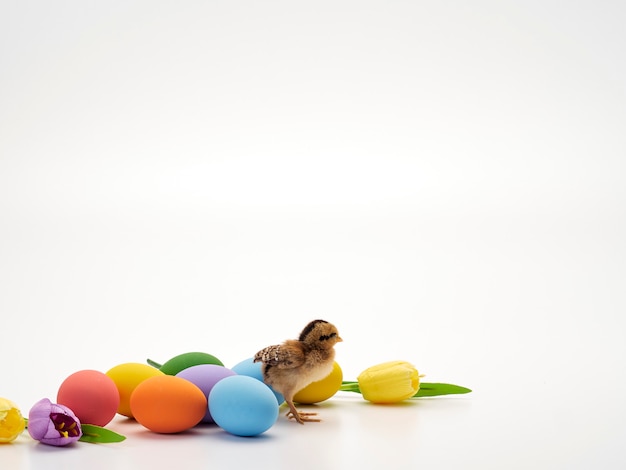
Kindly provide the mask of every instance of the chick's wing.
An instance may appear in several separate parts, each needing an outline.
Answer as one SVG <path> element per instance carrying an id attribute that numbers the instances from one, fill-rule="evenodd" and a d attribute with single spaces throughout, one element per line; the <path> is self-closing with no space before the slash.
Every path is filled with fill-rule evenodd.
<path id="1" fill-rule="evenodd" d="M 254 360 L 256 362 L 261 362 L 278 368 L 282 368 L 286 369 L 300 367 L 305 361 L 305 356 L 301 348 L 291 344 L 286 343 L 281 345 L 275 345 L 264 348 L 255 355 Z"/>

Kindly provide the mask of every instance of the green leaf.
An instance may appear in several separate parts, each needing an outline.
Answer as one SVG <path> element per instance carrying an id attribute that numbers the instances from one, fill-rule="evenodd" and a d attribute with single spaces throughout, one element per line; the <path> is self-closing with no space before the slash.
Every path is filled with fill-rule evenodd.
<path id="1" fill-rule="evenodd" d="M 83 433 L 79 441 L 91 443 L 111 443 L 124 441 L 126 437 L 113 431 L 104 428 L 99 426 L 88 424 L 81 424 L 81 428 Z"/>
<path id="2" fill-rule="evenodd" d="M 443 383 L 421 383 L 420 388 L 413 398 L 436 396 L 444 395 L 457 394 L 463 394 L 470 393 L 472 390 L 468 388 L 456 385 Z"/>
<path id="3" fill-rule="evenodd" d="M 81 424 L 82 435 L 78 441 L 92 443 L 111 443 L 124 441 L 126 437 L 113 431 L 104 428 L 96 425 L 86 424 Z M 24 418 L 26 429 L 28 426 L 28 418 Z"/>
<path id="4" fill-rule="evenodd" d="M 463 394 L 470 393 L 472 390 L 468 388 L 456 385 L 443 383 L 428 383 L 424 382 L 420 384 L 420 388 L 416 394 L 412 398 L 428 397 L 435 396 L 455 394 Z M 352 381 L 343 381 L 340 390 L 351 392 L 360 393 L 358 382 Z"/>

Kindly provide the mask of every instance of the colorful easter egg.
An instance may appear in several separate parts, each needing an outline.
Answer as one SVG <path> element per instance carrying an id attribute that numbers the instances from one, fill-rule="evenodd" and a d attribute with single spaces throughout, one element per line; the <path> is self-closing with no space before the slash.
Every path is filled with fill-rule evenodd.
<path id="1" fill-rule="evenodd" d="M 342 385 L 343 377 L 342 370 L 337 362 L 334 362 L 332 371 L 325 378 L 310 384 L 303 389 L 297 392 L 294 396 L 294 402 L 305 404 L 314 404 L 328 399 L 335 395 Z"/>
<path id="2" fill-rule="evenodd" d="M 130 405 L 130 397 L 135 388 L 143 381 L 151 377 L 165 375 L 160 370 L 146 364 L 138 363 L 126 363 L 115 366 L 105 373 L 112 379 L 116 385 L 120 397 L 120 401 L 117 412 L 122 415 L 131 418 L 133 417 Z"/>
<path id="3" fill-rule="evenodd" d="M 230 369 L 239 375 L 249 376 L 256 379 L 264 383 L 262 372 L 262 364 L 259 362 L 254 363 L 253 358 L 249 358 L 242 361 L 237 364 Z M 279 405 L 285 401 L 284 396 L 280 393 L 276 391 L 270 386 L 267 385 L 274 394 Z"/>
<path id="4" fill-rule="evenodd" d="M 210 354 L 202 352 L 188 352 L 176 356 L 170 359 L 160 366 L 161 372 L 168 375 L 175 375 L 179 372 L 189 367 L 201 364 L 214 364 L 222 366 L 225 365 L 217 358 Z"/>
<path id="5" fill-rule="evenodd" d="M 199 387 L 208 399 L 208 397 L 213 387 L 221 380 L 227 377 L 236 375 L 236 373 L 225 367 L 213 364 L 201 364 L 187 368 L 179 372 L 176 376 L 187 380 Z M 205 415 L 201 422 L 210 423 L 214 421 L 209 410 L 208 406 Z"/>
<path id="6" fill-rule="evenodd" d="M 235 375 L 221 380 L 214 385 L 209 396 L 209 408 L 215 423 L 228 433 L 239 436 L 256 436 L 268 430 L 278 420 L 279 406 L 273 393 L 268 387 L 258 380 L 249 376 Z"/>
<path id="7" fill-rule="evenodd" d="M 149 378 L 140 383 L 131 394 L 130 401 L 131 411 L 136 421 L 151 431 L 159 433 L 176 433 L 184 431 L 193 427 L 199 423 L 205 415 L 207 407 L 207 398 L 199 387 L 187 380 L 179 377 L 168 375 L 162 375 Z"/>
<path id="8" fill-rule="evenodd" d="M 99 371 L 93 370 L 82 370 L 72 374 L 63 381 L 59 388 L 57 395 L 57 403 L 70 408 L 81 422 L 87 424 L 92 424 L 103 427 L 111 421 L 117 412 L 120 401 L 120 396 L 116 384 L 110 377 Z"/>

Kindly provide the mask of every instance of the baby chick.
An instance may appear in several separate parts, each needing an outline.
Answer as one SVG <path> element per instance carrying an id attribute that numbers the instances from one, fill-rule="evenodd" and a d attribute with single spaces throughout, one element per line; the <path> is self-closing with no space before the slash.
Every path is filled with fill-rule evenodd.
<path id="1" fill-rule="evenodd" d="M 298 340 L 287 340 L 282 344 L 269 346 L 257 352 L 254 358 L 254 362 L 261 362 L 264 382 L 283 395 L 290 409 L 287 416 L 302 424 L 306 421 L 321 421 L 313 417 L 318 413 L 309 413 L 299 412 L 294 406 L 293 397 L 296 393 L 311 383 L 323 379 L 331 373 L 333 367 L 335 354 L 334 345 L 342 340 L 339 336 L 337 328 L 329 322 L 322 320 L 313 320 L 301 332 Z"/>

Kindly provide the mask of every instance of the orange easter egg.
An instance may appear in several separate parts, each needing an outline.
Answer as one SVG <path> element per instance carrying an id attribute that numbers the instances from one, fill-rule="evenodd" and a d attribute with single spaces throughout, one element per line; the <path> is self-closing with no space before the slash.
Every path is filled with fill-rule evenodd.
<path id="1" fill-rule="evenodd" d="M 193 427 L 199 423 L 205 415 L 208 405 L 206 396 L 199 387 L 187 380 L 179 377 L 168 375 L 150 377 L 137 385 L 130 397 L 130 408 L 135 420 L 151 431 L 159 433 L 176 433 L 184 431 Z"/>

